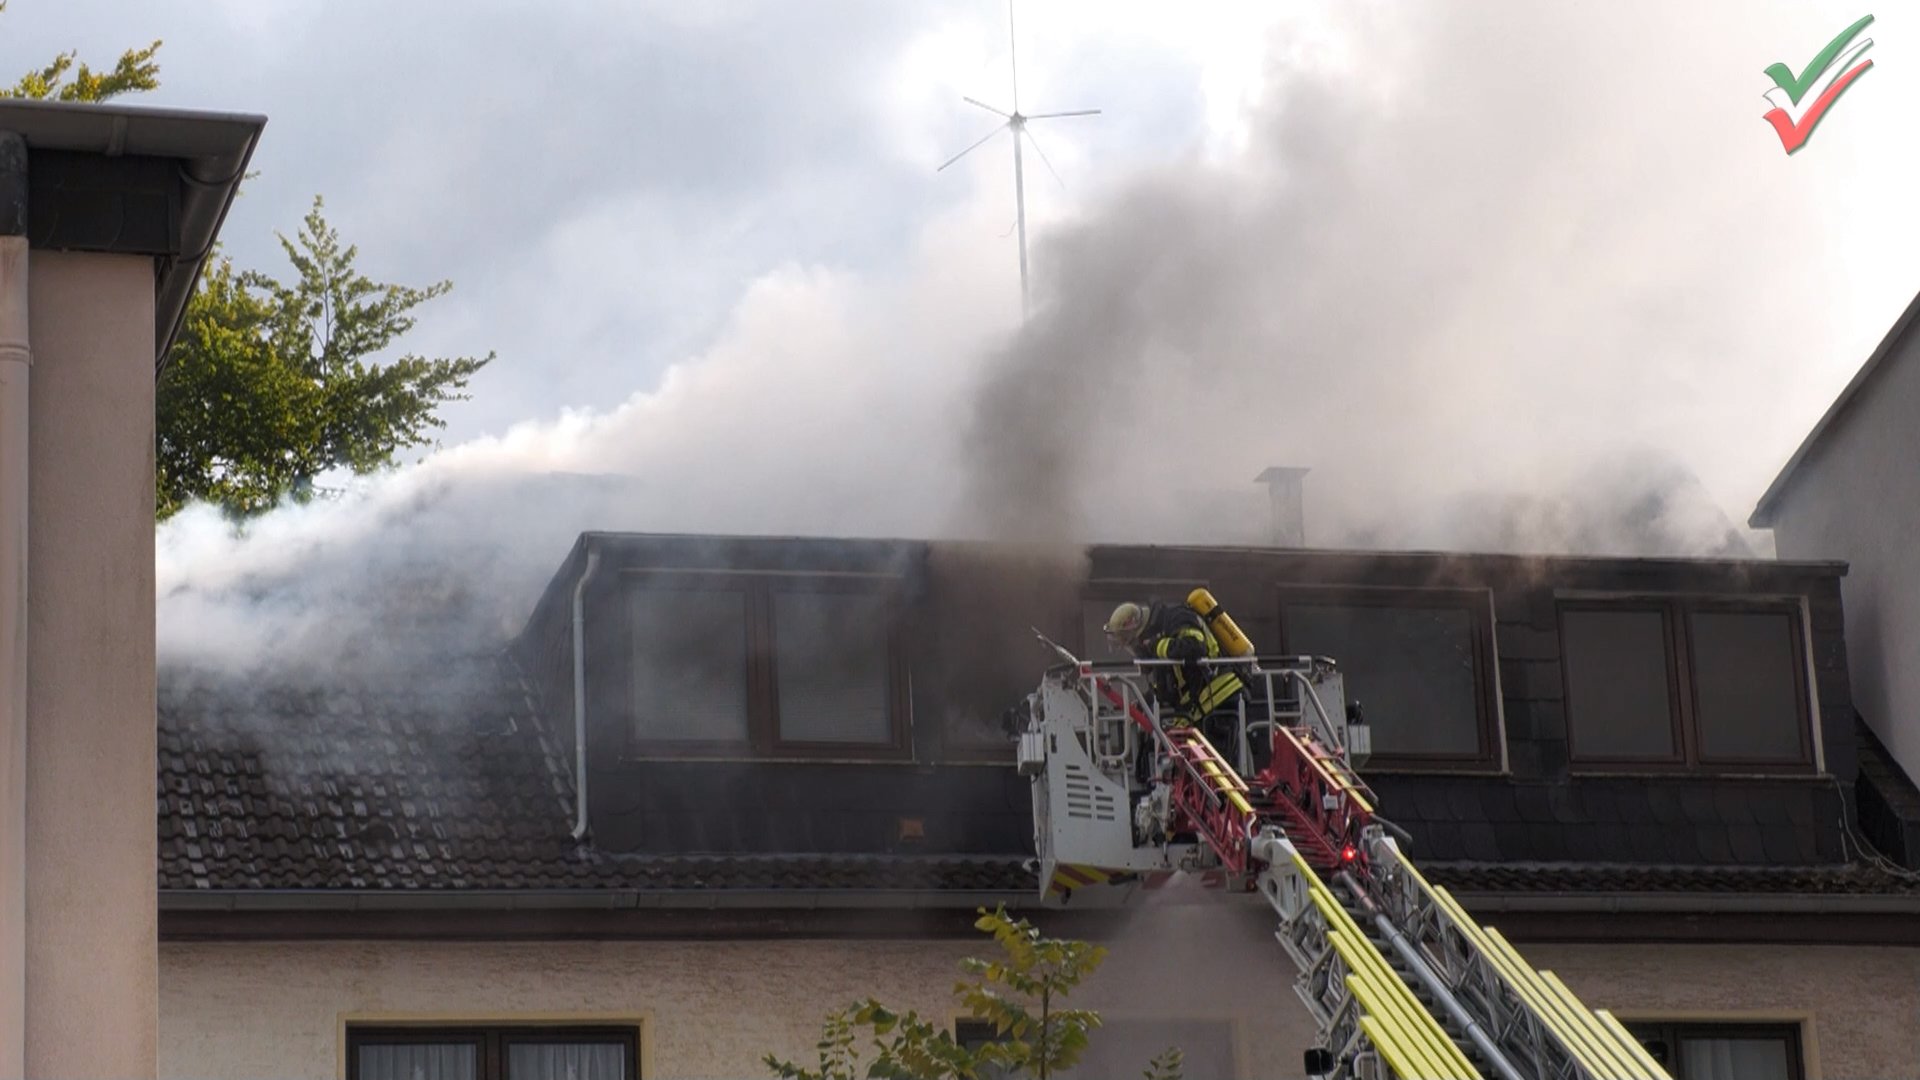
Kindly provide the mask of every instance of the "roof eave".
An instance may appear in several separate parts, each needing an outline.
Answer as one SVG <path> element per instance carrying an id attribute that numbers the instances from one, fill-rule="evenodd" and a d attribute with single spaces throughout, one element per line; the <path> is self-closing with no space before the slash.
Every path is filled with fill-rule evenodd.
<path id="1" fill-rule="evenodd" d="M 1920 894 L 1732 893 L 1602 893 L 1472 892 L 1455 890 L 1452 895 L 1470 912 L 1476 915 L 1506 912 L 1588 914 L 1802 914 L 1825 915 L 1868 914 L 1920 915 Z"/>
<path id="2" fill-rule="evenodd" d="M 183 325 L 187 304 L 229 212 L 266 124 L 264 115 L 47 101 L 11 99 L 0 102 L 0 130 L 16 131 L 26 138 L 30 156 L 36 149 L 113 157 L 134 156 L 175 160 L 180 168 L 179 252 L 159 260 L 155 292 L 155 378 L 164 371 L 167 356 Z"/>
<path id="3" fill-rule="evenodd" d="M 1035 895 L 1030 891 L 934 889 L 592 889 L 379 890 L 371 889 L 279 890 L 159 890 L 159 908 L 164 911 L 533 911 L 626 909 L 737 910 L 900 910 L 1038 906 Z"/>
<path id="4" fill-rule="evenodd" d="M 159 908 L 170 911 L 374 911 L 439 910 L 536 911 L 595 909 L 714 909 L 853 910 L 1040 906 L 1031 891 L 994 890 L 884 889 L 741 889 L 353 890 L 259 890 L 159 890 Z M 1452 894 L 1474 915 L 1508 912 L 1586 914 L 1670 913 L 1675 914 L 1753 913 L 1774 914 L 1920 914 L 1920 894 L 1540 892 L 1536 891 L 1456 891 Z M 1125 907 L 1132 891 L 1108 894 L 1089 889 L 1075 895 L 1074 906 Z"/>

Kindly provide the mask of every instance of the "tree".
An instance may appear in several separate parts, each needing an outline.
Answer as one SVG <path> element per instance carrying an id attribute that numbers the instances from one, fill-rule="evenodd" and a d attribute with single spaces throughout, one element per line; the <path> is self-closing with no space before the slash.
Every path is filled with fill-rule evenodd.
<path id="1" fill-rule="evenodd" d="M 102 102 L 121 94 L 155 89 L 158 85 L 158 67 L 155 57 L 163 42 L 157 40 L 145 49 L 126 51 L 112 70 L 98 74 L 84 64 L 78 64 L 75 51 L 61 54 L 43 68 L 25 75 L 11 88 L 0 88 L 0 98 L 9 97 L 84 102 Z M 6 11 L 6 2 L 0 0 L 0 14 Z M 71 82 L 62 82 L 70 73 Z"/>
<path id="2" fill-rule="evenodd" d="M 451 288 L 445 280 L 423 289 L 374 282 L 355 269 L 358 248 L 344 245 L 323 216 L 324 202 L 317 196 L 296 239 L 279 238 L 295 275 L 286 284 L 260 272 L 237 273 L 224 255 L 211 261 L 175 346 L 158 397 L 157 497 L 162 519 L 196 499 L 215 503 L 237 518 L 268 510 L 286 496 L 302 502 L 313 496 L 316 477 L 340 469 L 362 475 L 387 467 L 402 450 L 431 443 L 430 431 L 445 426 L 436 411 L 447 401 L 464 400 L 468 380 L 494 356 L 426 359 L 409 353 L 382 365 L 369 362 L 414 327 L 413 309 Z"/>
<path id="3" fill-rule="evenodd" d="M 339 469 L 362 475 L 388 466 L 405 450 L 431 443 L 431 430 L 444 427 L 437 410 L 448 401 L 464 400 L 469 378 L 494 357 L 430 359 L 408 354 L 383 364 L 373 360 L 414 327 L 413 309 L 451 288 L 446 280 L 421 289 L 371 281 L 353 267 L 359 249 L 344 245 L 322 217 L 323 202 L 317 196 L 296 240 L 278 236 L 295 274 L 285 283 L 258 272 L 237 272 L 230 259 L 217 253 L 207 261 L 157 390 L 156 513 L 162 521 L 195 500 L 211 501 L 236 520 L 261 513 L 289 497 L 300 502 L 314 497 L 316 478 Z M 0 96 L 94 102 L 158 87 L 157 41 L 144 50 L 128 50 L 111 71 L 96 73 L 69 51 L 0 92 Z"/>
<path id="4" fill-rule="evenodd" d="M 944 1027 L 868 998 L 829 1014 L 817 1045 L 817 1067 L 811 1069 L 768 1055 L 762 1060 L 780 1080 L 985 1080 L 1026 1075 L 1043 1080 L 1077 1065 L 1101 1022 L 1097 1011 L 1063 1008 L 1060 1003 L 1104 962 L 1107 950 L 1085 942 L 1045 938 L 1026 920 L 1011 920 L 1002 908 L 988 914 L 983 908 L 974 926 L 992 937 L 1002 954 L 998 960 L 965 959 L 961 969 L 974 978 L 956 983 L 953 994 L 970 1018 L 990 1024 L 997 1038 L 978 1048 L 966 1048 Z M 1181 1080 L 1181 1053 L 1172 1047 L 1152 1061 L 1143 1075 L 1152 1080 Z M 862 1066 L 863 1050 L 872 1057 Z"/>

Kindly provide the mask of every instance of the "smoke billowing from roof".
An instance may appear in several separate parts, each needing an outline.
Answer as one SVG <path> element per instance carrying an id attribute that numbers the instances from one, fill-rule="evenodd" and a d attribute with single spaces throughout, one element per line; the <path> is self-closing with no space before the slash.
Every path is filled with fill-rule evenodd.
<path id="1" fill-rule="evenodd" d="M 278 512 L 237 538 L 209 514 L 190 513 L 160 530 L 162 657 L 336 660 L 403 656 L 429 623 L 462 627 L 478 645 L 513 632 L 582 529 L 996 538 L 1055 550 L 1083 540 L 1257 543 L 1266 533 L 1265 495 L 1252 479 L 1269 464 L 1311 467 L 1305 514 L 1310 545 L 1723 555 L 1742 547 L 1723 509 L 1758 488 L 1795 433 L 1754 430 L 1784 380 L 1781 357 L 1814 349 L 1825 327 L 1753 296 L 1781 286 L 1783 255 L 1819 250 L 1818 225 L 1775 212 L 1803 196 L 1794 179 L 1754 181 L 1749 137 L 1704 85 L 1754 73 L 1697 49 L 1715 13 L 1665 12 L 1670 32 L 1654 36 L 1608 12 L 1515 4 L 1335 9 L 1337 51 L 1308 57 L 1278 38 L 1265 96 L 1249 112 L 1245 149 L 1218 161 L 1196 154 L 1114 180 L 1073 223 L 1035 238 L 1036 315 L 1017 326 L 998 170 L 979 201 L 928 221 L 906 269 L 871 278 L 820 267 L 787 267 L 753 283 L 713 342 L 648 391 L 448 450 L 340 501 Z M 1621 57 L 1633 57 L 1659 80 L 1622 78 Z M 619 481 L 554 480 L 548 473 L 618 475 Z"/>
<path id="2" fill-rule="evenodd" d="M 1775 459 L 1754 449 L 1750 407 L 1766 400 L 1768 359 L 1819 330 L 1752 303 L 1780 278 L 1772 251 L 1818 247 L 1806 227 L 1756 211 L 1773 192 L 1754 182 L 1715 97 L 1691 97 L 1696 56 L 1682 31 L 1651 48 L 1672 50 L 1671 79 L 1637 93 L 1613 66 L 1634 44 L 1632 20 L 1589 20 L 1548 5 L 1448 5 L 1419 15 L 1401 4 L 1377 21 L 1355 6 L 1341 16 L 1351 63 L 1277 65 L 1242 155 L 1219 166 L 1184 160 L 1130 179 L 1095 212 L 1041 244 L 1039 316 L 994 359 L 967 442 L 977 504 L 1001 527 L 1016 528 L 1050 516 L 1116 539 L 1207 538 L 1195 491 L 1249 482 L 1267 464 L 1310 466 L 1307 523 L 1312 544 L 1640 554 L 1741 552 L 1744 543 L 1692 471 L 1710 477 L 1720 500 L 1760 481 Z"/>

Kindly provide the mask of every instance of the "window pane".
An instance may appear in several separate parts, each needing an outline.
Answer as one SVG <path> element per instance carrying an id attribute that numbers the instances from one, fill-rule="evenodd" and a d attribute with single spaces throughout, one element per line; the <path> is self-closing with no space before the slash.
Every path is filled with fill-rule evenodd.
<path id="1" fill-rule="evenodd" d="M 1575 755 L 1580 758 L 1670 758 L 1677 755 L 1673 735 L 1664 616 L 1654 611 L 1581 611 L 1564 612 L 1562 650 L 1569 695 L 1568 708 Z"/>
<path id="2" fill-rule="evenodd" d="M 1080 1063 L 1064 1075 L 1091 1080 L 1141 1076 L 1151 1059 L 1176 1046 L 1183 1054 L 1183 1075 L 1196 1078 L 1229 1078 L 1239 1075 L 1235 1061 L 1233 1030 L 1230 1022 L 1187 1019 L 1150 1019 L 1106 1018 L 1100 1029 L 1095 1032 Z"/>
<path id="3" fill-rule="evenodd" d="M 421 1044 L 362 1044 L 359 1049 L 358 1074 L 361 1080 L 477 1080 L 478 1047 L 471 1044 Z"/>
<path id="4" fill-rule="evenodd" d="M 1790 1061 L 1791 1048 L 1785 1038 L 1683 1038 L 1680 1045 L 1681 1074 L 1687 1080 L 1792 1080 L 1793 1073 Z"/>
<path id="5" fill-rule="evenodd" d="M 1334 659 L 1345 676 L 1345 695 L 1360 703 L 1371 729 L 1375 755 L 1476 755 L 1482 752 L 1474 656 L 1474 627 L 1471 613 L 1462 608 L 1377 606 L 1371 605 L 1295 602 L 1284 606 L 1286 648 L 1289 653 L 1327 656 Z"/>
<path id="6" fill-rule="evenodd" d="M 1693 661 L 1702 757 L 1712 759 L 1798 759 L 1802 753 L 1800 708 L 1796 698 L 1792 618 L 1785 613 L 1702 612 L 1691 615 Z"/>
<path id="7" fill-rule="evenodd" d="M 892 731 L 889 701 L 889 616 L 885 598 L 877 594 L 782 592 L 773 597 L 781 738 L 786 741 L 875 744 L 891 742 Z"/>
<path id="8" fill-rule="evenodd" d="M 619 1043 L 542 1043 L 516 1042 L 508 1046 L 507 1080 L 628 1080 L 626 1046 Z"/>
<path id="9" fill-rule="evenodd" d="M 744 742 L 748 739 L 748 709 L 745 594 L 736 591 L 644 589 L 634 591 L 631 603 L 634 654 L 634 736 L 646 740 Z"/>

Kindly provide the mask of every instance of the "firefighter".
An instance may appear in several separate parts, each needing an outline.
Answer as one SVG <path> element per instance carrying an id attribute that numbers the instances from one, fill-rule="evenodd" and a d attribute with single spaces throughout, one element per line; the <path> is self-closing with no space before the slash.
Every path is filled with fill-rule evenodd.
<path id="1" fill-rule="evenodd" d="M 1209 672 L 1199 661 L 1221 656 L 1220 644 L 1199 614 L 1185 604 L 1125 602 L 1117 606 L 1104 628 L 1109 638 L 1138 658 L 1182 661 L 1181 667 L 1156 669 L 1154 683 L 1162 707 L 1174 710 L 1170 726 L 1185 726 L 1201 723 L 1211 716 L 1235 712 L 1238 698 L 1247 690 L 1244 681 L 1232 670 L 1220 669 Z"/>

